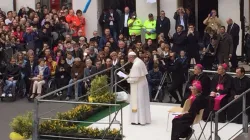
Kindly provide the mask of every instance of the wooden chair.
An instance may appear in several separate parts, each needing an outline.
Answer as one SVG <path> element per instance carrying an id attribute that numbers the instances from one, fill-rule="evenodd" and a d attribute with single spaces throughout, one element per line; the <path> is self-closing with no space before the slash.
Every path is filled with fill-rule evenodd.
<path id="1" fill-rule="evenodd" d="M 199 115 L 198 113 L 191 127 L 193 130 L 193 126 L 199 124 L 201 131 L 202 129 L 202 127 L 200 123 L 201 122 L 204 111 L 204 109 L 202 109 L 199 111 Z M 196 140 L 197 140 L 195 133 L 194 132 L 194 136 Z M 205 139 L 206 139 L 205 135 L 206 134 L 202 133 Z"/>
<path id="2" fill-rule="evenodd" d="M 178 115 L 188 111 L 190 109 L 191 105 L 191 99 L 187 99 L 184 104 L 183 108 L 179 107 L 175 107 L 171 108 L 168 112 L 167 126 L 167 130 L 168 132 L 169 118 L 170 113 L 174 115 Z"/>

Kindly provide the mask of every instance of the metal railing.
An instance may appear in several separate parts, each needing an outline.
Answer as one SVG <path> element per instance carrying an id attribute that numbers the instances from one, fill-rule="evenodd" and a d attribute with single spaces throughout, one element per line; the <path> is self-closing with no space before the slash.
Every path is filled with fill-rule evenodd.
<path id="1" fill-rule="evenodd" d="M 244 135 L 245 134 L 248 134 L 248 116 L 246 112 L 250 107 L 250 106 L 246 107 L 246 97 L 249 92 L 250 92 L 250 88 L 244 92 L 236 98 L 223 107 L 217 111 L 215 113 L 215 119 L 214 117 L 215 124 L 215 128 L 214 132 L 210 132 L 215 134 L 214 135 L 215 140 L 221 140 L 221 139 L 218 134 L 218 132 L 224 128 L 229 124 L 236 119 L 241 115 L 242 115 L 242 128 L 238 131 L 232 136 L 229 139 L 229 140 L 233 138 L 242 131 Z M 242 99 L 242 111 L 238 114 L 232 119 L 230 120 L 220 128 L 219 129 L 218 123 L 219 125 L 219 114 L 223 111 L 224 111 L 229 107 L 233 105 L 233 104 Z M 218 72 L 216 71 L 203 70 L 204 73 L 216 74 Z M 227 72 L 227 74 L 234 76 L 237 74 L 232 72 Z M 244 75 L 250 77 L 250 74 L 246 74 Z M 195 69 L 190 69 L 191 72 L 195 71 L 193 70 Z M 212 134 L 211 135 L 212 137 Z"/>
<path id="2" fill-rule="evenodd" d="M 239 97 L 235 99 L 223 107 L 219 110 L 215 112 L 215 129 L 214 134 L 215 140 L 220 140 L 220 138 L 218 134 L 218 132 L 228 125 L 230 123 L 241 115 L 242 115 L 242 127 L 237 133 L 233 135 L 230 139 L 234 137 L 236 135 L 243 130 L 243 133 L 248 134 L 248 116 L 246 112 L 250 107 L 250 106 L 246 107 L 246 98 L 247 100 L 246 96 L 250 91 L 250 89 L 247 90 L 240 95 L 239 96 Z M 241 99 L 243 99 L 242 106 L 242 110 L 244 111 L 242 111 L 231 120 L 229 121 L 219 129 L 218 125 L 219 121 L 219 114 L 226 109 L 232 105 L 236 102 L 240 100 Z"/>
<path id="3" fill-rule="evenodd" d="M 97 92 L 102 89 L 108 87 L 110 88 L 110 92 L 113 93 L 114 86 L 119 86 L 118 84 L 114 84 L 114 66 L 113 66 L 109 68 L 89 76 L 82 79 L 76 81 L 71 84 L 46 94 L 42 96 L 35 99 L 34 102 L 34 109 L 33 124 L 33 128 L 32 139 L 34 140 L 38 140 L 40 135 L 39 134 L 39 122 L 43 120 L 56 120 L 64 122 L 80 123 L 93 124 L 108 124 L 108 128 L 104 133 L 102 137 L 102 139 L 104 139 L 108 132 L 112 124 L 117 124 L 121 127 L 120 128 L 121 135 L 123 135 L 123 130 L 122 105 L 118 104 L 114 104 L 108 103 L 109 104 L 102 103 L 98 103 L 80 102 L 79 99 L 80 99 L 90 95 L 86 94 L 82 96 L 78 97 L 78 88 L 75 88 L 75 97 L 74 101 L 66 101 L 50 100 L 46 100 L 46 98 L 70 87 L 73 86 L 77 87 L 77 85 L 81 82 L 85 82 L 89 79 L 91 79 L 98 75 L 105 73 L 110 71 L 110 83 L 100 88 L 93 92 Z M 63 107 L 67 104 L 71 104 L 75 106 L 80 104 L 84 105 L 93 105 L 104 106 L 109 107 L 109 121 L 108 123 L 98 122 L 78 121 L 66 120 L 62 120 L 50 118 L 42 117 L 43 116 L 59 109 Z M 39 114 L 40 108 L 39 110 L 40 104 L 41 103 L 45 103 L 64 104 L 59 107 L 53 109 L 53 105 L 50 109 L 50 110 L 42 114 Z M 116 107 L 114 108 L 121 107 L 118 111 L 115 109 L 115 114 L 113 118 L 111 118 L 111 107 Z M 47 137 L 56 138 L 60 138 L 77 139 L 75 138 L 66 137 L 60 136 L 56 136 L 42 135 Z M 120 111 L 121 115 L 121 121 L 115 122 L 113 121 L 117 119 L 117 115 Z M 86 139 L 84 138 L 76 138 L 79 139 Z"/>

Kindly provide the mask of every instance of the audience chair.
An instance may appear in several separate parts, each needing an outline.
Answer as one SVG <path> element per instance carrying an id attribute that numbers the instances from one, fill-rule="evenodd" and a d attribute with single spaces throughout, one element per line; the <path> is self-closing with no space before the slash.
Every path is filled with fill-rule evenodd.
<path id="1" fill-rule="evenodd" d="M 189 99 L 187 99 L 184 104 L 183 108 L 179 107 L 175 107 L 171 108 L 168 112 L 167 126 L 167 130 L 168 132 L 169 118 L 170 112 L 172 115 L 176 115 L 175 116 L 183 113 L 188 111 L 190 109 L 191 105 L 191 100 Z"/>

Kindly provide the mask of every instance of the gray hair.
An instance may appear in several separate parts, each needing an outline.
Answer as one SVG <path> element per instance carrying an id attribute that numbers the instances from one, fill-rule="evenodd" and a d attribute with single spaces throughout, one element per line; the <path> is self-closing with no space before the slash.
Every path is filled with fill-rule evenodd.
<path id="1" fill-rule="evenodd" d="M 78 57 L 74 59 L 74 62 L 78 62 L 82 60 Z"/>

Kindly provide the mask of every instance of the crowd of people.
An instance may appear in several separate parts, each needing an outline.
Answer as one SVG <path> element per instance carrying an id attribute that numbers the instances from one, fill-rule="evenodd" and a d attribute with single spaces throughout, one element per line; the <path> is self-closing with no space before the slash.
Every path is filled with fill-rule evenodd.
<path id="1" fill-rule="evenodd" d="M 179 8 L 174 14 L 176 34 L 170 35 L 169 31 L 172 26 L 169 18 L 165 16 L 165 12 L 161 11 L 160 16 L 155 19 L 153 14 L 149 14 L 147 20 L 143 23 L 137 15 L 135 11 L 131 13 L 129 7 L 125 7 L 124 12 L 119 14 L 113 7 L 103 11 L 99 19 L 99 23 L 102 28 L 102 34 L 99 36 L 97 31 L 93 31 L 93 37 L 88 40 L 86 37 L 85 26 L 85 19 L 81 10 L 74 11 L 65 7 L 59 10 L 53 9 L 49 10 L 47 6 L 36 3 L 36 10 L 28 7 L 22 7 L 18 12 L 14 11 L 8 11 L 6 15 L 5 11 L 0 11 L 0 77 L 2 81 L 1 86 L 2 92 L 1 97 L 12 97 L 15 93 L 17 83 L 22 83 L 22 96 L 27 96 L 32 99 L 45 93 L 44 89 L 50 80 L 54 78 L 57 88 L 60 88 L 96 73 L 112 67 L 116 69 L 128 63 L 128 52 L 133 52 L 145 63 L 148 73 L 147 78 L 149 86 L 149 92 L 151 100 L 155 95 L 155 89 L 157 89 L 164 75 L 170 75 L 171 83 L 167 90 L 177 103 L 184 104 L 185 100 L 191 97 L 195 97 L 189 111 L 184 115 L 180 115 L 173 120 L 173 125 L 172 140 L 176 140 L 193 132 L 190 126 L 200 109 L 205 108 L 203 119 L 207 120 L 208 114 L 211 108 L 204 100 L 212 102 L 218 102 L 217 98 L 220 98 L 218 106 L 212 107 L 215 111 L 237 97 L 250 87 L 250 79 L 246 77 L 244 68 L 238 68 L 238 64 L 236 56 L 236 50 L 239 43 L 239 27 L 230 17 L 227 21 L 228 27 L 223 26 L 214 9 L 203 22 L 206 26 L 204 37 L 201 38 L 194 25 L 194 18 L 189 9 Z M 219 121 L 222 122 L 234 118 L 241 108 L 241 102 L 236 102 L 235 105 L 220 114 Z M 78 88 L 78 96 L 85 94 L 89 83 L 79 82 L 77 86 L 69 87 L 66 92 L 66 100 L 70 100 L 73 88 Z M 206 74 L 202 72 L 205 69 L 217 69 L 217 73 L 211 80 Z M 191 66 L 192 60 L 195 60 L 194 75 L 188 79 L 188 70 Z M 233 78 L 225 72 L 230 69 L 236 72 L 236 77 Z M 123 70 L 128 74 L 133 64 L 129 63 Z M 160 96 L 158 96 L 159 101 L 163 101 L 165 93 L 161 90 Z M 187 85 L 183 96 L 183 84 L 187 81 Z M 241 124 L 240 118 L 234 121 Z M 57 96 L 61 96 L 64 92 L 59 92 Z M 145 44 L 141 39 L 144 34 Z M 250 41 L 246 42 L 247 48 Z M 122 83 L 125 87 L 129 85 Z M 109 76 L 111 73 L 104 73 Z"/>
<path id="2" fill-rule="evenodd" d="M 28 95 L 31 99 L 42 94 L 44 88 L 50 79 L 55 79 L 57 88 L 65 86 L 68 84 L 113 66 L 117 68 L 123 65 L 127 62 L 127 54 L 132 51 L 136 53 L 145 63 L 149 72 L 148 77 L 151 98 L 153 98 L 153 94 L 155 87 L 159 86 L 162 76 L 166 72 L 170 74 L 173 80 L 172 85 L 168 90 L 175 99 L 178 104 L 180 101 L 176 96 L 176 91 L 182 93 L 182 85 L 186 79 L 191 60 L 195 58 L 195 63 L 203 65 L 204 69 L 212 69 L 215 64 L 220 64 L 225 63 L 229 66 L 229 59 L 231 60 L 233 69 L 237 68 L 236 49 L 239 42 L 239 26 L 232 19 L 228 19 L 228 28 L 223 27 L 214 9 L 203 22 L 207 25 L 201 46 L 199 32 L 195 29 L 193 16 L 189 9 L 178 8 L 174 15 L 176 32 L 171 36 L 169 32 L 171 27 L 169 18 L 165 16 L 165 12 L 161 11 L 160 16 L 155 19 L 153 14 L 148 14 L 148 19 L 143 23 L 137 16 L 135 11 L 131 13 L 129 7 L 125 7 L 123 13 L 118 12 L 113 8 L 104 10 L 99 19 L 99 23 L 103 30 L 102 34 L 99 36 L 97 31 L 93 31 L 93 37 L 89 39 L 86 38 L 85 26 L 85 19 L 81 10 L 75 11 L 64 6 L 60 10 L 50 9 L 45 5 L 37 3 L 35 9 L 27 7 L 22 7 L 17 13 L 16 11 L 0 12 L 0 33 L 1 67 L 2 79 L 4 79 L 4 85 L 2 97 L 8 96 L 12 96 L 13 92 L 9 92 L 9 89 L 16 86 L 16 81 L 22 81 L 23 87 L 23 97 Z M 77 89 L 79 96 L 86 93 L 85 88 L 88 84 L 79 82 Z M 72 86 L 67 91 L 67 101 L 71 98 Z M 125 69 L 128 74 L 132 65 L 128 65 Z M 145 44 L 141 39 L 144 34 Z M 160 96 L 160 102 L 165 96 Z M 59 95 L 63 94 L 60 91 Z"/>

